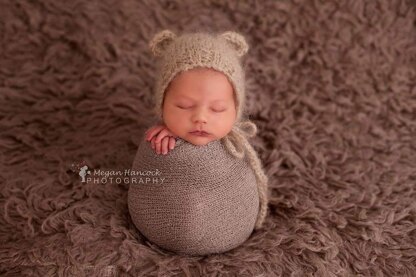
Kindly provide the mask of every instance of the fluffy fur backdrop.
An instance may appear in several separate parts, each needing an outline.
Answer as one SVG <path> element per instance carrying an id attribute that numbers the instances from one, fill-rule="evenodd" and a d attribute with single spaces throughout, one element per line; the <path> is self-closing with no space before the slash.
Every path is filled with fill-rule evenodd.
<path id="1" fill-rule="evenodd" d="M 365 276 L 415 276 L 416 268 L 416 2 L 412 0 L 288 1 L 154 1 L 142 0 L 4 1 L 0 2 L 0 197 L 0 275 L 5 276 Z M 152 36 L 165 28 L 178 33 L 205 30 L 218 32 L 235 30 L 246 36 L 251 49 L 243 59 L 247 77 L 247 109 L 260 132 L 251 142 L 259 154 L 270 180 L 270 211 L 263 230 L 256 232 L 241 246 L 227 253 L 200 257 L 179 256 L 161 249 L 149 242 L 137 232 L 128 214 L 126 199 L 128 185 L 124 183 L 82 183 L 76 167 L 83 161 L 91 170 L 98 169 L 124 170 L 130 168 L 142 133 L 154 120 L 150 115 L 155 75 L 155 62 L 147 45 Z"/>

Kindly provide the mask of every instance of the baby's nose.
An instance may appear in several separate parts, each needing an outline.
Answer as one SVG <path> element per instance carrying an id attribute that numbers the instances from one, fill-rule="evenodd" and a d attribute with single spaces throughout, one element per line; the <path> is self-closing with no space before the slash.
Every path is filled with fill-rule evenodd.
<path id="1" fill-rule="evenodd" d="M 193 116 L 193 121 L 196 123 L 206 123 L 207 121 L 207 117 L 206 112 L 201 109 L 200 109 L 196 111 Z"/>
<path id="2" fill-rule="evenodd" d="M 207 122 L 206 119 L 202 118 L 197 118 L 193 121 L 196 123 L 206 123 Z"/>

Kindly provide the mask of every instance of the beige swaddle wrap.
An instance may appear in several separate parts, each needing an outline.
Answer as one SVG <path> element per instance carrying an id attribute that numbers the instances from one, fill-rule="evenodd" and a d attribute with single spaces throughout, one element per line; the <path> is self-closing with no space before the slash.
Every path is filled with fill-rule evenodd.
<path id="1" fill-rule="evenodd" d="M 259 198 L 258 187 L 255 174 L 249 162 L 249 155 L 241 155 L 243 150 L 243 141 L 227 140 L 213 141 L 204 146 L 196 146 L 178 138 L 175 148 L 166 155 L 157 155 L 148 142 L 142 139 L 133 164 L 132 171 L 157 171 L 159 176 L 148 176 L 159 180 L 155 183 L 139 184 L 130 183 L 128 194 L 128 205 L 131 217 L 138 230 L 148 239 L 162 248 L 179 253 L 194 255 L 202 255 L 225 252 L 238 246 L 249 238 L 259 217 Z M 236 154 L 229 153 L 232 144 Z M 236 158 L 239 152 L 241 158 Z"/>

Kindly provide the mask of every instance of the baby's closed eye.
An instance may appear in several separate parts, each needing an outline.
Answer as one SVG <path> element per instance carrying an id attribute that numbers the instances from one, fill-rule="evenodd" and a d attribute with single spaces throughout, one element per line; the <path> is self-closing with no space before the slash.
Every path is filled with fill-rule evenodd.
<path id="1" fill-rule="evenodd" d="M 216 112 L 225 112 L 227 109 L 223 107 L 215 107 L 210 109 L 213 111 Z"/>
<path id="2" fill-rule="evenodd" d="M 176 105 L 178 108 L 183 109 L 189 109 L 194 107 L 192 106 L 178 105 Z"/>
<path id="3" fill-rule="evenodd" d="M 214 112 L 223 112 L 227 110 L 225 107 L 221 107 L 215 106 L 217 107 L 211 107 L 210 110 L 212 110 Z M 175 106 L 181 109 L 186 110 L 194 108 L 194 106 L 178 105 Z"/>

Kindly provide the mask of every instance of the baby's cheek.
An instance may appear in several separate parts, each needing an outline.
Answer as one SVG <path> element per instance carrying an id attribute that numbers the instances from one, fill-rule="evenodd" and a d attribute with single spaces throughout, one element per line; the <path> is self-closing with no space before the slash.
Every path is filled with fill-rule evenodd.
<path id="1" fill-rule="evenodd" d="M 235 113 L 231 112 L 229 112 L 225 114 L 224 115 L 221 121 L 224 123 L 222 124 L 228 128 L 231 128 L 234 123 L 235 123 L 235 119 L 236 119 Z"/>
<path id="2" fill-rule="evenodd" d="M 183 133 L 184 132 L 183 121 L 175 119 L 176 118 L 170 118 L 170 120 L 166 120 L 165 124 L 169 130 L 170 130 L 173 135 L 177 136 L 181 136 Z"/>
<path id="3" fill-rule="evenodd" d="M 232 115 L 228 114 L 226 115 L 224 115 L 219 121 L 218 119 L 218 124 L 217 128 L 218 132 L 218 137 L 221 138 L 227 135 L 231 130 L 235 122 L 235 118 Z"/>

